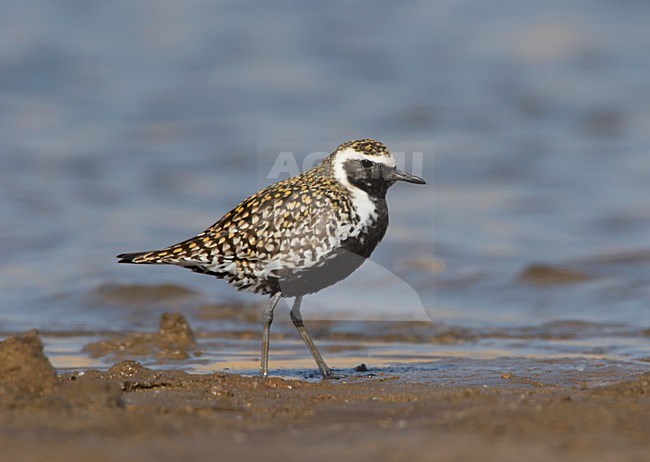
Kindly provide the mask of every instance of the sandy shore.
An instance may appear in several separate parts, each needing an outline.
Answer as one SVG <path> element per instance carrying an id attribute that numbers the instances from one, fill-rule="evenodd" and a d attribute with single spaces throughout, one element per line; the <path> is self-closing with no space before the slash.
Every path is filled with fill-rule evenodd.
<path id="1" fill-rule="evenodd" d="M 379 371 L 373 374 L 360 373 L 342 380 L 311 382 L 273 378 L 267 380 L 230 374 L 191 375 L 180 371 L 153 371 L 133 361 L 121 361 L 106 371 L 57 374 L 44 354 L 37 331 L 5 339 L 0 346 L 0 460 L 13 461 L 137 461 L 252 460 L 484 460 L 572 460 L 647 460 L 650 455 L 650 368 L 636 370 L 613 364 L 601 364 L 564 373 L 562 377 L 544 372 L 553 369 L 553 364 L 530 364 L 519 373 L 493 363 L 471 368 L 479 377 L 453 379 L 455 374 L 391 374 Z"/>

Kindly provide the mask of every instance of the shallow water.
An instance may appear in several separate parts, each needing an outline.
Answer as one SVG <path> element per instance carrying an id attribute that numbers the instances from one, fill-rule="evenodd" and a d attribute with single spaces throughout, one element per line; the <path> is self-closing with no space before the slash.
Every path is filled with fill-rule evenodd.
<path id="1" fill-rule="evenodd" d="M 82 368 L 106 365 L 82 353 L 84 343 L 125 331 L 154 331 L 162 311 L 183 311 L 201 338 L 203 355 L 177 364 L 196 371 L 224 367 L 255 370 L 257 338 L 213 342 L 209 335 L 258 329 L 254 314 L 243 320 L 224 307 L 264 303 L 255 296 L 233 292 L 225 283 L 174 268 L 116 266 L 114 254 L 168 245 L 201 231 L 244 197 L 275 180 L 268 177 L 280 152 L 295 152 L 299 164 L 313 152 L 330 151 L 346 139 L 370 136 L 383 140 L 394 152 L 404 152 L 408 170 L 416 168 L 419 152 L 428 186 L 397 185 L 390 193 L 391 227 L 371 261 L 349 280 L 305 300 L 306 321 L 335 322 L 350 338 L 323 340 L 332 362 L 342 368 L 369 361 L 376 367 L 453 357 L 594 357 L 635 362 L 650 359 L 650 205 L 648 201 L 650 124 L 648 5 L 643 3 L 563 2 L 412 2 L 408 6 L 357 2 L 337 8 L 280 3 L 154 5 L 144 0 L 102 4 L 31 2 L 0 5 L 0 292 L 0 329 L 4 335 L 35 327 L 45 333 L 46 348 L 59 368 Z M 290 337 L 273 346 L 276 366 L 298 371 L 312 366 L 305 349 Z M 543 283 L 526 277 L 525 269 L 539 263 L 574 271 L 582 277 L 567 283 Z M 407 342 L 399 338 L 427 329 L 465 332 L 451 344 L 429 341 L 420 335 Z M 122 286 L 153 287 L 170 282 L 182 289 L 136 298 Z M 372 326 L 381 321 L 419 321 L 396 324 L 391 341 L 374 340 L 368 333 L 383 334 Z M 290 325 L 276 328 L 290 336 Z M 429 329 L 418 323 L 433 320 Z"/>

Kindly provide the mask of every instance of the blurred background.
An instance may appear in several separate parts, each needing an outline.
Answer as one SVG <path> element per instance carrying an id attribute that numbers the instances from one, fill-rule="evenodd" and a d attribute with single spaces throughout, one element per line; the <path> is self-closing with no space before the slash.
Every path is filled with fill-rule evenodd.
<path id="1" fill-rule="evenodd" d="M 3 335 L 34 327 L 46 334 L 46 348 L 61 368 L 96 364 L 80 352 L 85 340 L 127 330 L 155 330 L 160 312 L 181 309 L 196 330 L 207 333 L 257 330 L 257 320 L 219 318 L 220 305 L 258 308 L 264 299 L 235 292 L 224 283 L 176 268 L 117 266 L 116 253 L 162 247 L 199 233 L 246 196 L 272 181 L 266 176 L 280 151 L 293 151 L 299 159 L 314 152 L 330 152 L 345 140 L 367 137 L 379 139 L 396 152 L 421 152 L 427 187 L 399 185 L 390 192 L 391 228 L 369 264 L 352 279 L 305 300 L 305 318 L 359 321 L 320 325 L 324 335 L 333 330 L 352 334 L 373 331 L 364 320 L 433 320 L 426 325 L 403 323 L 396 334 L 427 333 L 399 351 L 403 358 L 472 354 L 606 357 L 633 361 L 650 360 L 650 201 L 649 3 L 628 1 L 494 1 L 330 2 L 326 3 L 132 0 L 105 2 L 63 1 L 0 2 L 0 330 Z M 451 341 L 439 346 L 430 337 L 442 333 Z M 386 350 L 369 348 L 363 354 L 380 357 Z M 226 361 L 223 356 L 203 357 L 202 362 Z"/>

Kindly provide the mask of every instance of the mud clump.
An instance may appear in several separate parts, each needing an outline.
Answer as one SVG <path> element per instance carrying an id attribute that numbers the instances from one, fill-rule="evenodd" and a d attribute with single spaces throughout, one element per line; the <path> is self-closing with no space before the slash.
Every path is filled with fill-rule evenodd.
<path id="1" fill-rule="evenodd" d="M 196 345 L 195 337 L 189 324 L 181 314 L 177 313 L 164 313 L 161 318 L 159 330 L 159 335 L 161 339 L 170 344 L 180 345 L 184 345 L 193 349 Z"/>
<path id="2" fill-rule="evenodd" d="M 119 359 L 129 356 L 154 356 L 162 360 L 176 360 L 189 358 L 191 353 L 199 354 L 194 334 L 187 320 L 180 313 L 164 313 L 161 317 L 158 333 L 142 333 L 127 334 L 118 338 L 100 341 L 86 345 L 83 351 L 94 357 L 111 357 Z"/>
<path id="3" fill-rule="evenodd" d="M 535 264 L 528 267 L 519 274 L 519 279 L 524 282 L 536 285 L 549 285 L 568 284 L 582 282 L 592 279 L 590 275 L 579 271 L 560 267 L 539 264 Z"/>
<path id="4" fill-rule="evenodd" d="M 92 379 L 66 382 L 59 379 L 54 368 L 44 353 L 43 344 L 36 329 L 8 338 L 0 343 L 0 409 L 71 409 L 78 408 L 89 409 L 121 406 L 121 388 L 109 382 L 102 382 Z"/>
<path id="5" fill-rule="evenodd" d="M 163 386 L 167 386 L 171 384 L 171 380 L 162 378 L 165 374 L 146 368 L 136 361 L 126 360 L 113 365 L 106 373 L 102 373 L 101 377 L 105 379 L 119 382 L 121 389 L 125 391 L 132 391 L 138 389 L 149 389 Z"/>
<path id="6" fill-rule="evenodd" d="M 45 395 L 57 387 L 58 381 L 55 370 L 43 352 L 43 344 L 36 329 L 8 338 L 0 343 L 0 407 L 13 406 Z"/>
<path id="7" fill-rule="evenodd" d="M 136 361 L 128 360 L 117 363 L 109 368 L 105 375 L 106 378 L 119 380 L 128 378 L 131 379 L 137 377 L 144 380 L 150 380 L 156 377 L 157 374 L 152 370 L 143 366 Z"/>

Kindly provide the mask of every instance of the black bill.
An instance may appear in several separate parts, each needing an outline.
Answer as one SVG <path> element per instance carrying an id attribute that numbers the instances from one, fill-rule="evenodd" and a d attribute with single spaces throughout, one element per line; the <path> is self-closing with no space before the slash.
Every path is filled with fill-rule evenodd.
<path id="1" fill-rule="evenodd" d="M 393 174 L 393 178 L 397 181 L 405 181 L 410 183 L 419 184 L 426 184 L 425 180 L 421 178 L 399 170 L 395 170 Z"/>

